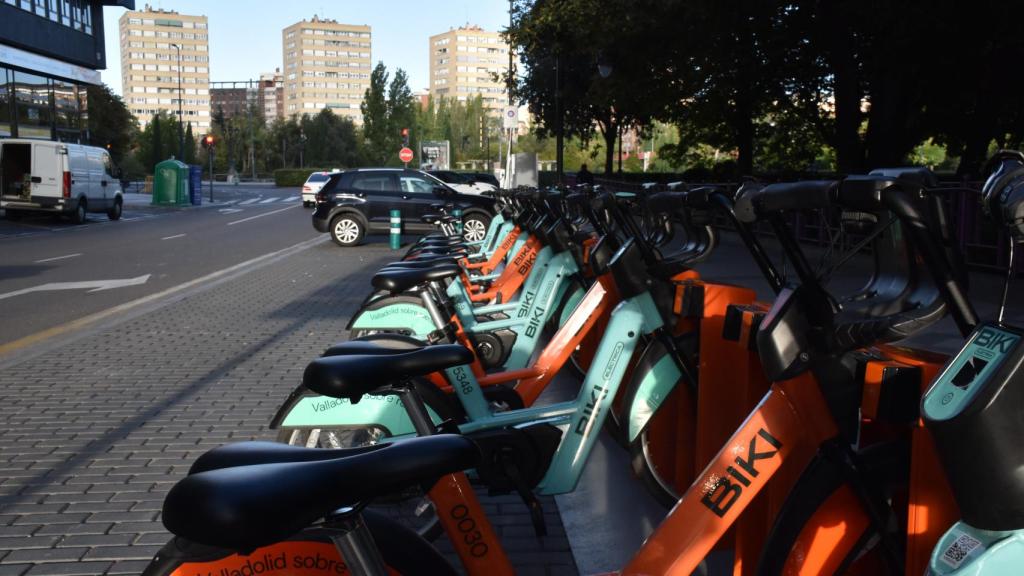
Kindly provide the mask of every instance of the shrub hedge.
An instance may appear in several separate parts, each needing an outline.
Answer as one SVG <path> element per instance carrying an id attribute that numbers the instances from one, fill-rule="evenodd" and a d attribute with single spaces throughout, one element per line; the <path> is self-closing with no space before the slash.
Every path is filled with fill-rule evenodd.
<path id="1" fill-rule="evenodd" d="M 289 187 L 302 186 L 308 178 L 311 173 L 321 171 L 325 171 L 329 172 L 332 168 L 303 168 L 299 169 L 279 169 L 274 171 L 274 181 L 277 187 Z"/>

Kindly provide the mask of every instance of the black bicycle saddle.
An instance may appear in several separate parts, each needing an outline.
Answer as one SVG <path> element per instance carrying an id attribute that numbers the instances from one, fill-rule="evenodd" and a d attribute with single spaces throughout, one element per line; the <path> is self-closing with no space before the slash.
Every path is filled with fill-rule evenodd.
<path id="1" fill-rule="evenodd" d="M 173 486 L 164 501 L 162 519 L 165 526 L 172 533 L 198 543 L 245 552 L 285 539 L 338 509 L 358 505 L 376 497 L 392 494 L 412 485 L 433 483 L 439 476 L 474 467 L 479 459 L 479 449 L 470 439 L 456 435 L 435 435 L 372 448 L 354 455 L 348 451 L 304 449 L 315 455 L 313 461 L 279 462 L 234 466 L 192 474 Z M 258 446 L 250 456 L 265 455 Z"/>
<path id="2" fill-rule="evenodd" d="M 302 385 L 319 394 L 336 398 L 346 398 L 355 404 L 364 395 L 385 386 L 396 384 L 454 366 L 468 364 L 473 361 L 473 353 L 460 344 L 426 346 L 416 350 L 392 354 L 358 354 L 321 357 L 311 362 L 304 371 Z"/>
<path id="3" fill-rule="evenodd" d="M 439 264 L 424 268 L 386 268 L 376 273 L 372 279 L 371 284 L 375 289 L 388 291 L 394 293 L 399 293 L 424 283 L 449 278 L 456 276 L 462 271 L 458 265 L 450 264 Z"/>

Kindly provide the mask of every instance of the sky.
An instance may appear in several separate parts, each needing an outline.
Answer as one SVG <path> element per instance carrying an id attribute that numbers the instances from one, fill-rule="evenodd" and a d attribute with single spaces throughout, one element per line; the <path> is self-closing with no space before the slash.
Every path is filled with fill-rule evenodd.
<path id="1" fill-rule="evenodd" d="M 210 82 L 249 80 L 282 66 L 282 29 L 303 19 L 310 20 L 314 14 L 345 23 L 372 26 L 372 62 L 382 61 L 391 72 L 400 67 L 408 73 L 412 91 L 427 89 L 429 76 L 428 37 L 468 24 L 477 25 L 487 30 L 502 31 L 508 26 L 508 0 L 224 0 L 148 0 L 153 7 L 209 17 Z M 118 21 L 125 9 L 107 6 L 104 10 L 107 70 L 101 71 L 102 80 L 118 94 L 122 94 Z M 136 0 L 136 6 L 140 11 L 148 1 Z"/>

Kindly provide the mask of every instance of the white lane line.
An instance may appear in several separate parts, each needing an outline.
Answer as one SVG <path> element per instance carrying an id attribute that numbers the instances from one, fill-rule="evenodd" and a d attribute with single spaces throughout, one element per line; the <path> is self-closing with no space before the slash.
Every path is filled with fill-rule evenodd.
<path id="1" fill-rule="evenodd" d="M 260 197 L 259 197 L 251 199 L 247 200 L 246 200 L 239 203 L 239 205 L 248 205 L 256 202 L 260 200 Z"/>
<path id="2" fill-rule="evenodd" d="M 262 201 L 260 204 L 265 204 L 274 202 L 278 200 L 278 198 L 277 197 L 273 197 Z"/>
<path id="3" fill-rule="evenodd" d="M 66 259 L 75 257 L 83 255 L 81 252 L 73 254 L 62 256 L 45 259 L 38 260 L 33 263 L 42 263 L 49 262 Z"/>
<path id="4" fill-rule="evenodd" d="M 161 238 L 161 240 L 166 240 L 178 238 L 186 236 L 186 234 L 182 233 L 184 234 L 180 234 Z"/>
<path id="5" fill-rule="evenodd" d="M 268 253 L 235 265 L 225 268 L 154 294 L 104 310 L 59 326 L 47 329 L 11 342 L 0 344 L 0 369 L 6 368 L 16 362 L 23 362 L 24 358 L 16 359 L 7 355 L 30 345 L 38 345 L 51 338 L 73 332 L 112 317 L 132 318 L 146 312 L 144 305 L 153 305 L 157 307 L 171 303 L 189 294 L 188 289 L 210 282 L 212 286 L 221 281 L 226 281 L 251 271 L 258 265 L 273 262 L 280 258 L 297 253 L 316 245 L 329 241 L 328 235 L 319 236 L 275 252 Z M 138 309 L 137 313 L 131 316 L 118 316 L 132 309 Z M 37 347 L 38 354 L 46 352 L 48 347 Z M 161 300 L 175 296 L 165 301 Z"/>
<path id="6" fill-rule="evenodd" d="M 295 196 L 290 198 L 289 198 L 285 201 L 288 202 L 297 202 L 301 200 L 301 196 Z"/>
<path id="7" fill-rule="evenodd" d="M 300 206 L 298 205 L 293 205 L 285 208 L 273 211 L 250 217 L 244 219 L 231 222 L 227 224 L 228 226 L 244 222 L 282 212 L 286 210 L 292 209 Z"/>

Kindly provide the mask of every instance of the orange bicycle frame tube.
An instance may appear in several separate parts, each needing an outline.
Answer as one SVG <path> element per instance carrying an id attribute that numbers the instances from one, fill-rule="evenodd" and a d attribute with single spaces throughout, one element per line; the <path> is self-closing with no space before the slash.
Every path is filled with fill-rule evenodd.
<path id="1" fill-rule="evenodd" d="M 648 575 L 655 574 L 690 575 L 758 494 L 768 486 L 771 479 L 783 466 L 804 469 L 814 456 L 814 448 L 837 434 L 837 429 L 814 377 L 808 372 L 795 378 L 774 384 L 758 405 L 686 492 L 682 498 L 623 570 L 622 574 Z"/>
<path id="2" fill-rule="evenodd" d="M 590 333 L 598 327 L 606 326 L 612 310 L 620 300 L 615 283 L 610 274 L 605 274 L 592 284 L 564 324 L 554 335 L 534 364 L 537 374 L 521 380 L 515 388 L 526 406 L 531 406 L 554 377 L 558 370 L 567 363 L 571 355 Z"/>
<path id="3" fill-rule="evenodd" d="M 486 291 L 473 293 L 474 287 L 466 286 L 470 293 L 470 300 L 474 302 L 488 302 L 496 299 L 500 302 L 508 302 L 511 298 L 520 288 L 524 282 L 526 277 L 532 269 L 538 253 L 541 248 L 540 240 L 532 235 L 502 273 Z"/>
<path id="4" fill-rule="evenodd" d="M 492 255 L 487 261 L 472 263 L 465 259 L 461 262 L 462 267 L 468 270 L 476 270 L 483 274 L 491 274 L 505 258 L 515 243 L 522 231 L 517 224 L 513 229 L 502 241 Z"/>
<path id="5" fill-rule="evenodd" d="M 442 477 L 429 492 L 429 497 L 435 506 L 438 517 L 448 536 L 467 573 L 471 575 L 513 576 L 514 572 L 511 563 L 468 481 L 465 473 L 460 472 Z"/>

